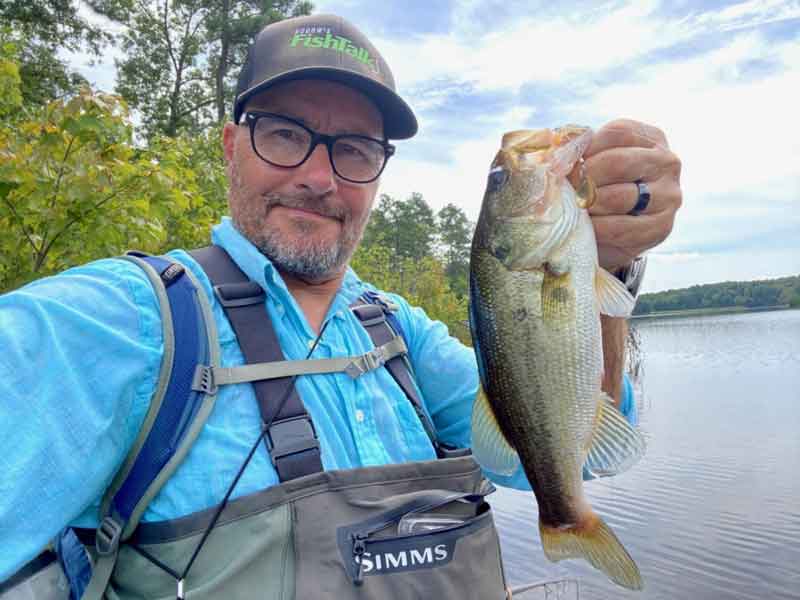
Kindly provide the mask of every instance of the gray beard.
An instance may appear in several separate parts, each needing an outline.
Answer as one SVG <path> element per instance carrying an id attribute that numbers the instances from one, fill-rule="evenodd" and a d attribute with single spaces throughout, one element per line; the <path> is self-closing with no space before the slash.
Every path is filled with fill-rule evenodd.
<path id="1" fill-rule="evenodd" d="M 287 243 L 278 232 L 269 232 L 257 244 L 258 249 L 280 270 L 302 280 L 313 281 L 318 281 L 326 279 L 339 271 L 350 258 L 350 254 L 340 240 L 328 245 L 318 244 L 297 240 Z"/>
<path id="2" fill-rule="evenodd" d="M 299 279 L 312 282 L 323 281 L 334 276 L 344 268 L 354 251 L 363 232 L 364 224 L 359 225 L 354 223 L 350 214 L 342 208 L 332 205 L 323 198 L 295 197 L 282 196 L 277 194 L 265 194 L 264 199 L 267 210 L 277 205 L 312 210 L 320 214 L 342 220 L 343 229 L 340 237 L 331 243 L 316 243 L 302 236 L 287 238 L 278 231 L 259 232 L 257 239 L 249 239 L 279 270 Z M 314 228 L 309 225 L 307 233 L 312 235 Z M 237 226 L 241 233 L 243 228 Z"/>

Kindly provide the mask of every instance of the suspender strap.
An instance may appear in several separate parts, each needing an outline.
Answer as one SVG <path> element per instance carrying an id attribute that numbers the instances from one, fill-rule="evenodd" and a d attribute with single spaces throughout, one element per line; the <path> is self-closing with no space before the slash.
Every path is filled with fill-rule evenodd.
<path id="1" fill-rule="evenodd" d="M 202 267 L 211 281 L 215 294 L 234 330 L 247 364 L 281 362 L 285 360 L 278 339 L 266 310 L 264 290 L 247 278 L 223 249 L 216 245 L 195 250 L 190 253 Z M 272 423 L 266 437 L 273 463 L 282 482 L 323 470 L 319 445 L 312 422 L 294 386 L 287 400 L 276 416 L 277 404 L 291 384 L 291 376 L 254 380 L 253 384 L 263 422 Z"/>
<path id="2" fill-rule="evenodd" d="M 350 308 L 366 330 L 376 347 L 386 343 L 393 338 L 402 339 L 400 332 L 396 332 L 389 324 L 386 313 L 390 309 L 386 303 L 381 302 L 381 298 L 376 295 L 368 296 L 369 292 L 360 297 Z M 385 366 L 410 401 L 427 434 L 437 451 L 439 447 L 434 427 L 423 407 L 422 402 L 412 378 L 411 368 L 406 355 L 401 355 L 386 361 Z"/>
<path id="3" fill-rule="evenodd" d="M 404 333 L 401 326 L 394 313 L 398 307 L 384 296 L 368 290 L 351 305 L 351 309 L 367 331 L 377 349 L 391 339 L 403 339 Z M 425 411 L 414 380 L 413 372 L 406 352 L 387 360 L 384 365 L 410 401 L 439 458 L 451 458 L 465 456 L 472 452 L 468 449 L 456 448 L 439 441 L 433 424 Z"/>

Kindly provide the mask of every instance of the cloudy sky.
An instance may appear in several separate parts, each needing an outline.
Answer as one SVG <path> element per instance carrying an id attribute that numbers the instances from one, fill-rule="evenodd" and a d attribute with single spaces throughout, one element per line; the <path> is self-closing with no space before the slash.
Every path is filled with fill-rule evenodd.
<path id="1" fill-rule="evenodd" d="M 598 127 L 617 116 L 653 123 L 666 132 L 671 148 L 682 158 L 684 202 L 671 237 L 651 253 L 646 292 L 725 280 L 744 280 L 800 274 L 800 16 L 800 1 L 670 1 L 552 2 L 520 0 L 315 0 L 316 12 L 334 12 L 351 20 L 371 38 L 393 69 L 400 91 L 419 116 L 420 132 L 413 140 L 401 143 L 384 176 L 381 191 L 402 198 L 419 191 L 435 209 L 452 202 L 461 206 L 472 220 L 477 219 L 488 167 L 504 130 L 549 127 L 569 122 Z M 86 74 L 102 88 L 112 86 L 113 70 L 109 65 Z"/>

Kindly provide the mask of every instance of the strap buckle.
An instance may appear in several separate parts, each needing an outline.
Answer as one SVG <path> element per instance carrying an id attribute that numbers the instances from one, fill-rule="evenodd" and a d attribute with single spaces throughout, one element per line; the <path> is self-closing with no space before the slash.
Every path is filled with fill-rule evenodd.
<path id="1" fill-rule="evenodd" d="M 388 357 L 383 346 L 379 346 L 355 359 L 344 369 L 346 374 L 353 379 L 355 379 L 367 372 L 374 370 L 384 365 Z"/>
<path id="2" fill-rule="evenodd" d="M 441 459 L 454 458 L 459 458 L 471 455 L 473 451 L 469 448 L 459 448 L 443 442 L 436 442 L 434 445 L 437 453 L 437 457 Z"/>
<path id="3" fill-rule="evenodd" d="M 256 282 L 248 281 L 249 282 L 215 285 L 213 288 L 215 295 L 222 306 L 226 308 L 246 306 L 263 303 L 266 295 L 263 289 Z"/>
<path id="4" fill-rule="evenodd" d="M 277 461 L 281 458 L 309 450 L 320 448 L 316 431 L 310 417 L 306 415 L 301 415 L 283 420 L 274 422 L 269 428 L 267 434 L 270 450 L 270 455 L 273 465 L 277 467 Z"/>
<path id="5" fill-rule="evenodd" d="M 213 367 L 199 364 L 196 367 L 191 386 L 192 391 L 195 391 L 203 393 L 207 395 L 215 395 L 218 391 L 218 386 L 215 380 L 214 375 Z"/>
<path id="6" fill-rule="evenodd" d="M 373 298 L 376 303 L 380 305 L 385 309 L 393 313 L 400 311 L 400 306 L 389 298 L 388 296 L 375 292 L 367 292 L 371 298 Z"/>
<path id="7" fill-rule="evenodd" d="M 95 532 L 95 547 L 99 556 L 107 556 L 113 554 L 118 550 L 119 544 L 123 530 L 123 525 L 118 522 L 111 516 L 105 516 Z"/>
<path id="8" fill-rule="evenodd" d="M 369 327 L 386 321 L 384 310 L 380 305 L 374 304 L 364 304 L 358 306 L 352 307 L 352 310 L 356 316 L 361 322 L 364 327 Z"/>

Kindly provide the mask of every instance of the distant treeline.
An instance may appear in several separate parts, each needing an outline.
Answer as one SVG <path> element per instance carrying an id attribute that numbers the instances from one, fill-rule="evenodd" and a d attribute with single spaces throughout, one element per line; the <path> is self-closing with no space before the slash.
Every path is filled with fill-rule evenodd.
<path id="1" fill-rule="evenodd" d="M 638 300 L 634 314 L 641 315 L 667 311 L 713 308 L 729 308 L 733 307 L 752 308 L 785 305 L 800 307 L 800 275 L 784 278 L 742 282 L 727 282 L 694 286 L 684 289 L 672 290 L 642 295 Z"/>

